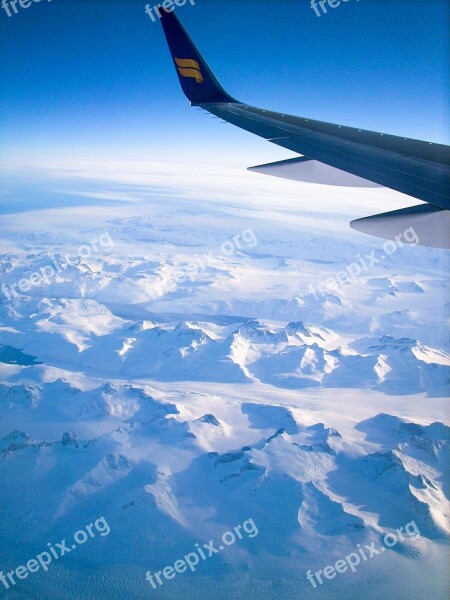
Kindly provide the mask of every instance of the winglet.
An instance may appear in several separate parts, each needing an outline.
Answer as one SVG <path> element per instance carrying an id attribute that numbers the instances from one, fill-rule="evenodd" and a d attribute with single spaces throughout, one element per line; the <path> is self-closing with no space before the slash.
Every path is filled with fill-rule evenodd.
<path id="1" fill-rule="evenodd" d="M 194 105 L 213 103 L 233 103 L 237 101 L 226 93 L 219 83 L 173 11 L 168 12 L 160 8 L 161 21 L 182 89 L 188 99 Z"/>

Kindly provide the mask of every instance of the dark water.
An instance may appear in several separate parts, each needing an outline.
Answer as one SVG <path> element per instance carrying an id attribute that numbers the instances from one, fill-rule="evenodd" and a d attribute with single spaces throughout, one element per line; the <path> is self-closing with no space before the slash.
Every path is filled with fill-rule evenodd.
<path id="1" fill-rule="evenodd" d="M 11 346 L 7 345 L 0 345 L 0 363 L 28 366 L 30 365 L 43 364 L 36 360 L 36 357 L 31 356 L 24 353 L 20 350 Z"/>

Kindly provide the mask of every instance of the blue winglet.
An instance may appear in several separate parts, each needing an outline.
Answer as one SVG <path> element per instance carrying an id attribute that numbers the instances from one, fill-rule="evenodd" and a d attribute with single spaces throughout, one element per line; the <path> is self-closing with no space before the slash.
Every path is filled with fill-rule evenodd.
<path id="1" fill-rule="evenodd" d="M 213 103 L 236 103 L 235 99 L 228 95 L 221 86 L 176 16 L 174 12 L 168 12 L 160 8 L 161 21 L 182 89 L 189 101 L 194 105 Z"/>

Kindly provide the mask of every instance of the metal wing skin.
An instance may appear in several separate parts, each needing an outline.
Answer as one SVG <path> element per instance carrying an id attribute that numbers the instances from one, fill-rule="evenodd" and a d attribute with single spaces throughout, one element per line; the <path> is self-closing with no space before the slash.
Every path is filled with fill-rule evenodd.
<path id="1" fill-rule="evenodd" d="M 392 233 L 397 225 L 408 219 L 409 226 L 413 226 L 422 245 L 450 248 L 450 150 L 449 146 L 343 126 L 266 110 L 237 101 L 223 89 L 174 13 L 161 9 L 161 21 L 181 86 L 191 105 L 200 107 L 228 122 L 284 148 L 298 153 L 301 157 L 251 168 L 255 171 L 296 180 L 317 183 L 363 187 L 384 186 L 408 195 L 427 203 L 430 207 L 425 212 L 423 205 L 413 206 L 400 216 L 397 211 L 353 221 L 350 226 L 360 231 L 388 239 L 395 239 Z"/>

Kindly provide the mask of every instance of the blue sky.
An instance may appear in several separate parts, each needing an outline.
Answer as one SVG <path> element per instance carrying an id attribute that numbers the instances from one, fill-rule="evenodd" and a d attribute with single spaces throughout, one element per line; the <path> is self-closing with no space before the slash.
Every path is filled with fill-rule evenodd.
<path id="1" fill-rule="evenodd" d="M 0 10 L 0 75 L 3 85 L 0 107 L 0 156 L 17 159 L 44 158 L 114 158 L 129 159 L 158 157 L 161 161 L 186 156 L 232 159 L 239 155 L 249 164 L 284 157 L 284 151 L 229 125 L 224 125 L 188 105 L 178 85 L 159 22 L 153 23 L 144 11 L 146 0 L 42 0 L 10 18 Z M 179 16 L 225 88 L 237 98 L 254 105 L 308 117 L 428 140 L 448 143 L 448 11 L 445 0 L 351 0 L 318 19 L 307 0 L 272 1 L 268 0 L 196 0 L 196 4 L 178 9 Z"/>

